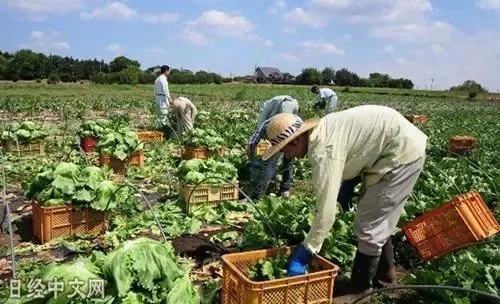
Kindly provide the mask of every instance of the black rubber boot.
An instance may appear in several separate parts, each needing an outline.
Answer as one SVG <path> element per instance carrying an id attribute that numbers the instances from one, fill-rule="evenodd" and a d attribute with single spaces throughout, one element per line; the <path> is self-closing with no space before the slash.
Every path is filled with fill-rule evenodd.
<path id="1" fill-rule="evenodd" d="M 340 297 L 335 297 L 335 304 L 350 303 L 362 296 L 372 291 L 372 282 L 375 277 L 377 270 L 380 256 L 369 256 L 357 251 L 356 254 L 352 270 L 351 280 L 348 289 L 344 295 Z M 367 298 L 359 303 L 367 303 L 371 298 Z"/>
<path id="2" fill-rule="evenodd" d="M 382 248 L 382 252 L 378 266 L 375 278 L 373 283 L 378 285 L 379 284 L 383 285 L 386 284 L 392 284 L 395 280 L 395 272 L 394 255 L 392 241 L 390 238 Z"/>

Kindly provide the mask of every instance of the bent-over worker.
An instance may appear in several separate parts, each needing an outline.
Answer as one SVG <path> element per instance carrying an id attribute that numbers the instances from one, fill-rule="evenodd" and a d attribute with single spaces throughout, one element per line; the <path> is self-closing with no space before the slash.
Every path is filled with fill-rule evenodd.
<path id="1" fill-rule="evenodd" d="M 312 179 L 317 200 L 316 205 L 317 212 L 305 240 L 292 255 L 288 267 L 288 275 L 299 275 L 304 273 L 313 256 L 319 252 L 334 223 L 337 209 L 337 197 L 342 180 L 348 180 L 360 175 L 363 180 L 363 188 L 354 222 L 354 231 L 358 241 L 349 290 L 346 297 L 353 298 L 370 291 L 374 280 L 390 283 L 394 280 L 393 250 L 390 237 L 396 227 L 406 201 L 411 193 L 424 165 L 427 136 L 395 110 L 389 107 L 374 105 L 364 105 L 329 114 L 320 119 L 316 118 L 304 122 L 299 117 L 289 114 L 277 114 L 268 124 L 267 135 L 272 145 L 264 154 L 263 159 L 269 159 L 279 152 L 283 152 L 286 158 L 303 157 L 307 155 L 312 167 Z"/>
<path id="2" fill-rule="evenodd" d="M 197 109 L 190 99 L 183 97 L 179 97 L 174 99 L 172 103 L 173 110 L 175 111 L 176 115 L 177 131 L 178 135 L 188 130 L 193 128 L 194 123 L 197 113 Z"/>
<path id="3" fill-rule="evenodd" d="M 164 133 L 167 132 L 168 120 L 168 111 L 171 100 L 170 94 L 168 86 L 168 82 L 167 78 L 170 72 L 170 68 L 166 65 L 162 65 L 160 68 L 160 75 L 156 79 L 154 85 L 154 92 L 156 101 L 157 111 L 157 123 L 159 128 L 163 130 Z"/>
<path id="4" fill-rule="evenodd" d="M 285 113 L 298 114 L 299 108 L 297 100 L 287 95 L 279 95 L 281 96 L 276 96 L 264 102 L 261 107 L 256 131 L 249 140 L 249 145 L 248 150 L 251 157 L 255 154 L 255 150 L 261 139 L 266 139 L 266 128 L 271 118 L 280 113 Z M 250 195 L 251 199 L 258 199 L 267 189 L 272 178 L 276 175 L 277 169 L 277 163 L 281 154 L 278 153 L 267 160 L 262 162 L 259 173 L 255 181 L 251 181 L 254 183 L 252 191 Z M 293 160 L 283 157 L 283 166 L 282 180 L 280 184 L 279 192 L 280 196 L 289 197 L 293 176 Z"/>
<path id="5" fill-rule="evenodd" d="M 337 96 L 334 90 L 333 90 L 329 88 L 319 88 L 318 86 L 314 86 L 311 88 L 311 92 L 318 95 L 318 99 L 314 105 L 313 104 L 313 108 L 318 109 L 323 109 L 327 108 L 326 114 L 332 113 L 335 109 L 337 105 Z"/>

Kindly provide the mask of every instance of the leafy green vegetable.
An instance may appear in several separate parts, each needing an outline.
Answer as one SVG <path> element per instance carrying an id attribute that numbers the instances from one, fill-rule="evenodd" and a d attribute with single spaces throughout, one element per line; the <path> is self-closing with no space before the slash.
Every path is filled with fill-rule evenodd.
<path id="1" fill-rule="evenodd" d="M 287 265 L 288 257 L 285 255 L 279 255 L 270 258 L 260 259 L 257 263 L 251 266 L 248 273 L 249 278 L 254 281 L 264 281 L 278 279 L 283 278 L 287 276 Z"/>
<path id="2" fill-rule="evenodd" d="M 2 133 L 1 138 L 3 141 L 12 142 L 26 143 L 33 142 L 44 139 L 48 136 L 48 132 L 40 126 L 30 121 L 25 121 L 20 124 L 18 123 L 13 123 L 8 126 Z"/>
<path id="3" fill-rule="evenodd" d="M 124 187 L 120 188 L 113 181 L 109 180 L 109 174 L 105 169 L 92 166 L 90 167 L 84 167 L 71 163 L 62 162 L 55 164 L 40 168 L 38 173 L 34 174 L 23 186 L 26 193 L 27 198 L 36 200 L 42 206 L 54 206 L 68 204 L 72 204 L 101 211 L 108 210 L 114 210 L 131 197 L 131 192 L 126 195 L 122 194 L 131 190 Z"/>
<path id="4" fill-rule="evenodd" d="M 180 180 L 188 184 L 197 184 L 201 182 L 208 184 L 216 184 L 227 183 L 221 179 L 232 181 L 236 181 L 238 176 L 237 169 L 230 162 L 220 161 L 213 159 L 192 159 L 190 160 L 184 160 L 179 164 L 178 171 L 178 175 Z M 205 181 L 203 181 L 210 177 L 212 178 Z"/>
<path id="5" fill-rule="evenodd" d="M 121 128 L 121 129 L 108 133 L 98 142 L 97 149 L 101 152 L 110 155 L 120 160 L 124 160 L 126 159 L 136 152 L 143 150 L 144 145 L 139 139 L 137 133 L 132 131 L 127 128 Z"/>
<path id="6" fill-rule="evenodd" d="M 224 139 L 217 134 L 217 132 L 212 129 L 193 128 L 187 132 L 184 140 L 184 144 L 188 146 L 197 147 L 203 147 L 207 148 L 211 151 L 221 149 L 224 143 Z"/>
<path id="7" fill-rule="evenodd" d="M 87 137 L 91 137 L 100 138 L 104 136 L 106 133 L 113 131 L 109 128 L 111 127 L 111 122 L 108 120 L 103 119 L 99 119 L 97 120 L 91 120 L 87 121 L 80 125 L 80 127 L 77 132 L 77 134 L 80 138 Z"/>
<path id="8" fill-rule="evenodd" d="M 125 298 L 132 303 L 139 299 L 142 301 L 138 303 L 175 303 L 198 304 L 200 300 L 199 296 L 189 279 L 187 270 L 180 266 L 171 245 L 167 243 L 163 243 L 149 239 L 143 238 L 127 241 L 121 245 L 107 256 L 103 266 L 103 271 L 106 277 L 109 278 L 119 298 Z"/>

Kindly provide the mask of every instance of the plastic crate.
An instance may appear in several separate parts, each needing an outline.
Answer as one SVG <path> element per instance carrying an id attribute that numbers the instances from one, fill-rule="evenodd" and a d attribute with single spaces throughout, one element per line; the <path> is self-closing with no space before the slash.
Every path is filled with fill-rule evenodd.
<path id="1" fill-rule="evenodd" d="M 438 207 L 418 217 L 403 226 L 403 230 L 409 241 L 417 250 L 424 260 L 432 260 L 452 251 L 462 246 L 472 244 L 489 237 L 500 231 L 500 227 L 497 221 L 482 199 L 478 192 L 473 191 L 468 193 L 458 196 Z"/>
<path id="2" fill-rule="evenodd" d="M 101 167 L 104 166 L 109 166 L 110 162 L 110 156 L 106 154 L 100 153 L 99 154 L 99 164 Z"/>
<path id="3" fill-rule="evenodd" d="M 76 234 L 100 234 L 105 228 L 105 212 L 100 212 L 90 209 L 84 209 L 78 210 L 76 206 L 70 205 L 47 207 L 39 206 L 37 202 L 32 202 L 33 234 L 42 244 L 59 237 L 67 237 Z"/>
<path id="4" fill-rule="evenodd" d="M 476 147 L 477 141 L 474 137 L 466 136 L 453 136 L 449 138 L 448 149 L 448 153 L 450 156 L 459 155 L 463 155 L 470 154 L 475 147 Z"/>
<path id="5" fill-rule="evenodd" d="M 164 139 L 163 132 L 157 131 L 138 131 L 137 134 L 140 141 L 144 143 L 159 143 L 163 141 Z"/>
<path id="6" fill-rule="evenodd" d="M 19 143 L 19 145 L 14 142 L 3 142 L 2 144 L 5 151 L 7 152 L 19 154 L 22 156 L 29 155 L 37 155 L 44 154 L 44 143 L 42 142 L 23 143 Z"/>
<path id="7" fill-rule="evenodd" d="M 304 303 L 327 304 L 332 303 L 334 281 L 340 268 L 324 258 L 316 255 L 310 266 L 311 272 L 303 275 L 261 282 L 252 281 L 247 277 L 247 273 L 250 267 L 261 259 L 275 256 L 279 254 L 285 254 L 288 256 L 293 252 L 293 247 L 285 247 L 285 248 L 261 250 L 222 255 L 223 267 L 223 273 L 221 297 L 221 304 L 293 304 Z"/>
<path id="8" fill-rule="evenodd" d="M 256 155 L 260 156 L 264 154 L 264 152 L 272 145 L 268 142 L 261 142 L 257 145 L 256 150 Z"/>
<path id="9" fill-rule="evenodd" d="M 188 160 L 191 159 L 207 159 L 211 157 L 219 155 L 219 156 L 223 157 L 224 155 L 224 149 L 222 148 L 218 150 L 212 151 L 207 148 L 203 147 L 199 147 L 185 146 L 183 151 L 182 154 L 182 159 Z"/>
<path id="10" fill-rule="evenodd" d="M 424 124 L 428 121 L 427 116 L 423 115 L 407 115 L 404 117 L 412 123 L 417 123 Z"/>
<path id="11" fill-rule="evenodd" d="M 85 153 L 90 153 L 95 151 L 96 149 L 97 142 L 97 138 L 93 137 L 84 137 L 80 139 L 80 145 L 82 149 Z"/>
<path id="12" fill-rule="evenodd" d="M 225 201 L 238 200 L 239 191 L 237 187 L 239 182 L 235 182 L 235 185 L 231 184 L 225 184 L 216 186 L 212 185 L 198 185 L 198 186 L 186 184 L 180 184 L 180 195 L 182 199 L 184 209 L 186 213 L 190 213 L 194 206 L 202 204 L 215 205 L 220 202 Z"/>
<path id="13" fill-rule="evenodd" d="M 126 160 L 122 160 L 112 157 L 110 157 L 109 163 L 109 167 L 111 167 L 115 173 L 120 174 L 124 174 L 126 165 L 127 166 L 143 166 L 144 164 L 144 151 L 140 151 L 133 154 Z"/>

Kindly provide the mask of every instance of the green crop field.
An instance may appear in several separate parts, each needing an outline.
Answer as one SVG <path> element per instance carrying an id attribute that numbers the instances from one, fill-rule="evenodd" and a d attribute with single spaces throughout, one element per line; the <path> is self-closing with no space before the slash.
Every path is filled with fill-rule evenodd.
<path id="1" fill-rule="evenodd" d="M 217 134 L 204 140 L 220 138 L 225 155 L 212 171 L 192 173 L 194 165 L 181 160 L 182 147 L 195 137 L 172 138 L 164 142 L 144 145 L 144 166 L 127 166 L 125 177 L 118 177 L 107 168 L 96 170 L 88 168 L 98 164 L 98 152 L 84 155 L 77 144 L 82 123 L 105 119 L 114 133 L 103 135 L 103 143 L 122 140 L 126 143 L 101 147 L 110 153 L 138 151 L 137 145 L 130 148 L 127 130 L 154 130 L 155 106 L 152 86 L 73 84 L 50 85 L 30 83 L 18 84 L 2 83 L 0 87 L 0 112 L 3 140 L 9 140 L 13 124 L 33 121 L 37 132 L 44 133 L 45 154 L 28 156 L 15 152 L 2 151 L 6 201 L 11 205 L 14 236 L 16 276 L 21 285 L 21 299 L 9 298 L 13 286 L 8 284 L 12 269 L 6 219 L 2 221 L 0 260 L 0 298 L 2 303 L 90 303 L 89 299 L 54 301 L 54 290 L 43 294 L 43 300 L 27 296 L 34 292 L 33 279 L 45 280 L 56 274 L 64 283 L 74 278 L 104 280 L 106 303 L 201 303 L 220 303 L 221 254 L 299 244 L 308 230 L 315 200 L 310 181 L 311 172 L 305 159 L 297 163 L 292 197 L 287 200 L 268 194 L 253 206 L 241 200 L 221 203 L 215 206 L 201 205 L 188 215 L 184 214 L 179 196 L 179 185 L 212 176 L 237 180 L 245 191 L 252 173 L 245 150 L 247 141 L 256 127 L 258 111 L 262 102 L 276 95 L 291 95 L 299 101 L 302 116 L 308 118 L 322 114 L 312 111 L 313 96 L 305 86 L 231 84 L 219 85 L 169 85 L 172 95 L 189 97 L 200 110 L 198 128 L 214 130 Z M 428 122 L 419 126 L 429 137 L 425 168 L 406 206 L 398 227 L 460 194 L 477 191 L 496 218 L 500 220 L 500 104 L 495 95 L 480 95 L 470 102 L 465 94 L 430 91 L 350 88 L 336 88 L 339 99 L 339 110 L 363 104 L 377 104 L 391 106 L 405 115 L 427 115 Z M 496 295 L 500 295 L 500 239 L 498 235 L 487 239 L 484 243 L 462 249 L 430 262 L 423 261 L 399 229 L 393 236 L 399 284 L 445 285 L 472 288 Z M 40 245 L 32 236 L 31 200 L 44 200 L 46 206 L 57 206 L 71 201 L 98 210 L 108 210 L 106 231 L 96 236 L 75 235 Z M 321 254 L 340 267 L 339 285 L 348 277 L 356 248 L 352 226 L 355 210 L 339 213 L 330 235 L 325 242 Z M 397 291 L 376 296 L 375 303 L 494 303 L 475 295 L 461 292 L 429 291 Z M 455 135 L 473 136 L 478 143 L 470 155 L 455 157 L 447 155 L 448 138 Z M 153 214 L 137 193 L 141 192 L 153 205 Z M 143 257 L 156 261 L 147 265 L 140 264 Z M 72 289 L 66 286 L 59 294 L 71 293 Z M 26 137 L 35 138 L 34 132 Z"/>

